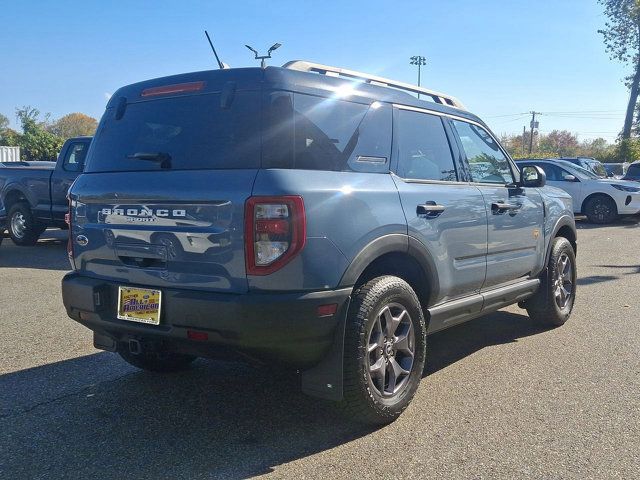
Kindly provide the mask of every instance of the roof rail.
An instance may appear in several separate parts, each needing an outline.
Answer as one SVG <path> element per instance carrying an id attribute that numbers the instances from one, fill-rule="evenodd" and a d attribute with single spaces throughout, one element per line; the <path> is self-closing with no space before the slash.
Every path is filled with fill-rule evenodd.
<path id="1" fill-rule="evenodd" d="M 288 69 L 307 72 L 313 72 L 329 76 L 342 77 L 359 80 L 369 84 L 389 87 L 401 90 L 425 95 L 430 97 L 434 102 L 463 110 L 466 110 L 463 104 L 456 98 L 452 96 L 410 84 L 351 70 L 300 60 L 296 60 L 285 63 L 282 67 Z"/>

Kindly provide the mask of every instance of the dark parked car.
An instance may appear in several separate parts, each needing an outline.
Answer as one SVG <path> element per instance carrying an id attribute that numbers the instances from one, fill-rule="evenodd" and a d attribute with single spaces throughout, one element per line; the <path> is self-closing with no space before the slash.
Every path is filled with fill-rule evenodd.
<path id="1" fill-rule="evenodd" d="M 0 162 L 0 231 L 9 230 L 9 234 L 16 245 L 34 245 L 44 230 L 49 227 L 66 228 L 65 215 L 68 211 L 67 192 L 72 183 L 83 170 L 85 159 L 92 137 L 78 137 L 68 139 L 64 144 L 56 162 Z"/>
<path id="2" fill-rule="evenodd" d="M 129 363 L 152 372 L 185 369 L 197 356 L 224 356 L 233 351 L 269 364 L 300 370 L 304 392 L 342 402 L 354 418 L 381 424 L 396 419 L 412 400 L 424 372 L 427 335 L 518 302 L 540 325 L 559 326 L 568 320 L 574 304 L 576 283 L 576 232 L 570 196 L 558 189 L 545 187 L 545 172 L 533 165 L 521 173 L 484 123 L 453 97 L 396 81 L 298 60 L 283 67 L 228 69 L 164 77 L 123 87 L 113 95 L 99 125 L 84 171 L 70 190 L 70 258 L 74 269 L 61 282 L 67 315 L 94 331 L 94 346 L 118 353 Z"/>
<path id="3" fill-rule="evenodd" d="M 640 182 L 640 162 L 635 162 L 628 166 L 625 176 L 621 178 L 624 180 L 629 180 L 633 181 Z"/>

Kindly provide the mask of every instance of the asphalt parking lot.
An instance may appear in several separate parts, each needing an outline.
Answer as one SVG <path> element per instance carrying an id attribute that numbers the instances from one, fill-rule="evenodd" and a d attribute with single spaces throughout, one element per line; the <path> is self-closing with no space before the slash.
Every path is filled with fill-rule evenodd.
<path id="1" fill-rule="evenodd" d="M 516 306 L 430 337 L 427 373 L 411 406 L 395 424 L 374 430 L 351 424 L 333 410 L 332 405 L 300 394 L 295 376 L 229 362 L 200 360 L 185 374 L 158 375 L 136 371 L 113 354 L 93 350 L 90 332 L 66 317 L 59 294 L 59 283 L 67 268 L 65 232 L 47 231 L 36 247 L 18 248 L 7 238 L 0 247 L 0 479 L 67 478 L 244 478 L 266 474 L 276 478 L 576 478 L 640 478 L 640 225 L 636 219 L 598 228 L 579 222 L 578 297 L 573 316 L 564 327 L 552 330 L 537 330 Z"/>

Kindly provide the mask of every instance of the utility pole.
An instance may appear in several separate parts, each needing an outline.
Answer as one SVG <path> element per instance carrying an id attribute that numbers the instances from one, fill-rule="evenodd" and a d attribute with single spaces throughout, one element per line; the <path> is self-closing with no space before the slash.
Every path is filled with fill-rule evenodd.
<path id="1" fill-rule="evenodd" d="M 426 66 L 426 58 L 423 56 L 414 56 L 410 57 L 410 64 L 413 65 L 417 65 L 418 67 L 418 86 L 422 85 L 421 84 L 421 66 L 424 65 Z M 418 99 L 420 98 L 420 94 L 418 92 Z"/>
<path id="2" fill-rule="evenodd" d="M 532 119 L 530 125 L 530 132 L 531 130 L 529 141 L 529 154 L 531 155 L 533 149 L 533 145 L 534 131 L 535 129 L 539 128 L 539 122 L 535 121 L 536 115 L 540 115 L 540 112 L 531 111 L 530 113 L 532 114 Z"/>
<path id="3" fill-rule="evenodd" d="M 526 126 L 523 126 L 522 144 L 522 153 L 524 156 L 525 152 L 526 132 Z"/>

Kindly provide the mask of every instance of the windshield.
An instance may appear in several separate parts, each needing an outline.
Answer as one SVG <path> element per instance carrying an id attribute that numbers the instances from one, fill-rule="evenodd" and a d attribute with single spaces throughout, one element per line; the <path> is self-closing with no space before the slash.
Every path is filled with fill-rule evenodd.
<path id="1" fill-rule="evenodd" d="M 601 162 L 594 160 L 590 160 L 592 161 L 588 161 L 588 163 L 597 175 L 601 178 L 606 178 L 607 174 L 606 170 Z"/>
<path id="2" fill-rule="evenodd" d="M 561 161 L 556 162 L 564 168 L 568 170 L 573 174 L 580 179 L 600 179 L 600 177 L 592 172 L 586 169 L 572 163 L 565 161 L 561 160 Z"/>
<path id="3" fill-rule="evenodd" d="M 240 92 L 235 95 L 232 105 L 222 108 L 219 94 L 207 94 L 160 98 L 156 100 L 139 101 L 127 104 L 123 115 L 119 116 L 115 108 L 107 109 L 96 134 L 87 162 L 86 172 L 99 172 L 149 170 L 157 170 L 169 165 L 172 170 L 205 169 L 258 168 L 260 163 L 260 101 L 258 93 Z"/>

